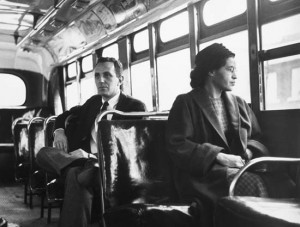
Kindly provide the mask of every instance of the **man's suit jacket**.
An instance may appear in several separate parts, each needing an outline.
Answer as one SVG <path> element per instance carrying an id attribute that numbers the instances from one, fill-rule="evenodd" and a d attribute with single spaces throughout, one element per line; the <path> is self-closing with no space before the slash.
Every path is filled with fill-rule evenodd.
<path id="1" fill-rule="evenodd" d="M 72 151 L 76 149 L 81 148 L 87 152 L 90 152 L 90 139 L 92 127 L 94 123 L 96 118 L 100 111 L 100 107 L 102 106 L 102 97 L 99 95 L 95 95 L 89 99 L 81 106 L 76 106 L 58 116 L 55 123 L 55 129 L 60 128 L 65 129 L 65 123 L 67 118 L 71 115 L 75 116 L 76 120 L 76 125 L 72 126 L 71 135 L 68 135 L 68 139 L 69 151 Z M 139 111 L 146 111 L 145 105 L 140 101 L 131 97 L 121 93 L 116 108 L 118 110 L 126 112 Z M 127 119 L 125 117 L 114 115 L 112 120 Z"/>

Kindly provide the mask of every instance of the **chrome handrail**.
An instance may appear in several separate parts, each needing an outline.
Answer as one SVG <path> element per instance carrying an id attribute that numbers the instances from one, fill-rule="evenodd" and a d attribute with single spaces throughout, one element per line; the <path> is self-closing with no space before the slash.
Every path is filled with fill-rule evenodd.
<path id="1" fill-rule="evenodd" d="M 251 167 L 258 164 L 265 163 L 288 162 L 295 163 L 299 162 L 300 164 L 300 158 L 294 158 L 276 157 L 260 157 L 251 160 L 243 167 L 240 170 L 235 176 L 232 181 L 229 188 L 229 196 L 234 196 L 234 190 L 237 183 L 240 178 L 244 172 L 245 172 Z"/>
<path id="2" fill-rule="evenodd" d="M 163 116 L 167 117 L 169 115 L 169 111 L 151 112 L 136 111 L 132 112 L 125 112 L 117 110 L 107 110 L 100 114 L 97 120 L 100 121 L 106 115 L 110 114 L 114 114 L 123 116 L 140 117 L 154 117 Z"/>

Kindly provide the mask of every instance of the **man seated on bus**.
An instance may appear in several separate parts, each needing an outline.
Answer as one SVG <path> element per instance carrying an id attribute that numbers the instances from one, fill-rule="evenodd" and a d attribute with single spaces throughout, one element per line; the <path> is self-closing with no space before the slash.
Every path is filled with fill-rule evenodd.
<path id="1" fill-rule="evenodd" d="M 55 123 L 54 140 L 54 147 L 46 147 L 41 149 L 37 155 L 37 163 L 46 171 L 59 174 L 65 182 L 65 189 L 63 206 L 59 225 L 64 227 L 71 226 L 87 226 L 91 221 L 91 212 L 93 193 L 93 189 L 99 180 L 99 172 L 98 168 L 96 138 L 95 127 L 97 127 L 97 116 L 105 110 L 115 109 L 126 112 L 137 111 L 146 111 L 144 103 L 122 93 L 120 87 L 122 83 L 123 79 L 122 73 L 123 69 L 121 63 L 113 58 L 104 58 L 100 57 L 95 67 L 95 83 L 99 94 L 92 97 L 81 106 L 74 107 L 58 116 Z M 68 139 L 65 133 L 65 120 L 72 115 L 77 117 L 76 127 L 72 131 Z M 108 119 L 120 119 L 120 117 L 107 115 Z"/>

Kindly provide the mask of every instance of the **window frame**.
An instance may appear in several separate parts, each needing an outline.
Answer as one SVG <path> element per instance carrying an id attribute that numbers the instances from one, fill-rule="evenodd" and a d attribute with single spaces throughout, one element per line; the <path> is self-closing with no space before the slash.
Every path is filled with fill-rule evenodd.
<path id="1" fill-rule="evenodd" d="M 261 70 L 261 78 L 258 79 L 261 81 L 261 89 L 258 89 L 258 94 L 253 94 L 259 96 L 259 107 L 257 107 L 259 111 L 263 111 L 285 110 L 298 110 L 298 108 L 286 109 L 266 109 L 266 86 L 264 66 L 264 62 L 267 61 L 296 55 L 300 55 L 300 43 L 295 43 L 288 45 L 282 46 L 269 49 L 263 49 L 261 45 L 259 46 L 258 51 L 258 60 Z M 258 35 L 259 43 L 261 44 L 263 39 L 262 34 L 261 26 L 265 24 L 273 22 L 287 18 L 300 13 L 300 6 L 299 1 L 293 0 L 280 1 L 276 2 L 272 2 L 268 0 L 260 0 L 258 15 L 261 23 L 257 25 L 259 33 Z"/>
<path id="2" fill-rule="evenodd" d="M 163 42 L 161 39 L 160 31 L 161 27 L 161 24 L 165 21 L 185 11 L 188 13 L 187 8 L 185 8 L 181 10 L 155 23 L 154 24 L 156 31 L 156 36 L 157 44 L 156 49 L 157 47 L 157 53 L 159 56 L 175 51 L 183 49 L 189 47 L 189 34 L 176 38 L 167 42 Z M 186 25 L 189 26 L 189 25 L 190 24 Z"/>
<path id="3" fill-rule="evenodd" d="M 134 46 L 134 42 L 135 34 L 136 36 L 139 32 L 148 31 L 148 35 L 149 37 L 149 32 L 147 27 L 145 27 L 135 32 L 130 35 L 129 34 L 130 45 L 131 43 L 130 47 L 131 63 L 132 64 L 137 64 L 135 63 L 140 62 L 148 60 L 150 55 L 150 46 L 148 49 L 138 52 L 135 51 Z"/>
<path id="4" fill-rule="evenodd" d="M 79 72 L 80 70 L 78 66 L 78 61 L 76 60 L 74 61 L 73 61 L 66 65 L 67 81 L 71 81 L 75 79 L 76 79 L 76 77 L 80 74 Z M 76 68 L 76 74 L 74 76 L 70 76 L 69 73 L 69 67 L 74 64 L 75 64 Z"/>
<path id="5" fill-rule="evenodd" d="M 203 15 L 204 6 L 208 0 L 204 0 L 199 3 L 196 8 L 197 9 L 198 19 L 198 46 L 201 43 L 205 42 L 235 33 L 240 31 L 247 30 L 247 10 L 243 13 L 234 17 L 225 20 L 210 26 L 207 26 L 205 23 L 202 15 Z"/>
<path id="6" fill-rule="evenodd" d="M 299 2 L 298 0 L 287 0 L 275 2 L 272 2 L 268 0 L 260 0 L 259 3 L 260 3 L 259 8 L 259 16 L 261 25 L 267 23 L 272 22 L 276 20 L 282 19 L 300 13 L 300 9 Z"/>

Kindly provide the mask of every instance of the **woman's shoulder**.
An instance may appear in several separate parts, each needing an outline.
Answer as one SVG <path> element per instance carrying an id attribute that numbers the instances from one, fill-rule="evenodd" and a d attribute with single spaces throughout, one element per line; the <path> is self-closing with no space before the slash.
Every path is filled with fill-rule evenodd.
<path id="1" fill-rule="evenodd" d="M 190 91 L 186 93 L 184 93 L 177 95 L 176 100 L 190 100 L 193 95 L 194 97 L 194 93 L 192 89 L 191 91 Z"/>
<path id="2" fill-rule="evenodd" d="M 227 95 L 230 99 L 235 100 L 236 100 L 237 103 L 240 108 L 246 108 L 246 109 L 250 108 L 248 102 L 247 104 L 246 100 L 239 96 L 230 92 L 227 92 Z"/>
<path id="3" fill-rule="evenodd" d="M 246 103 L 246 102 L 243 98 L 238 95 L 234 94 L 231 92 L 226 92 L 227 96 L 231 98 L 232 99 L 236 99 L 238 103 Z"/>

